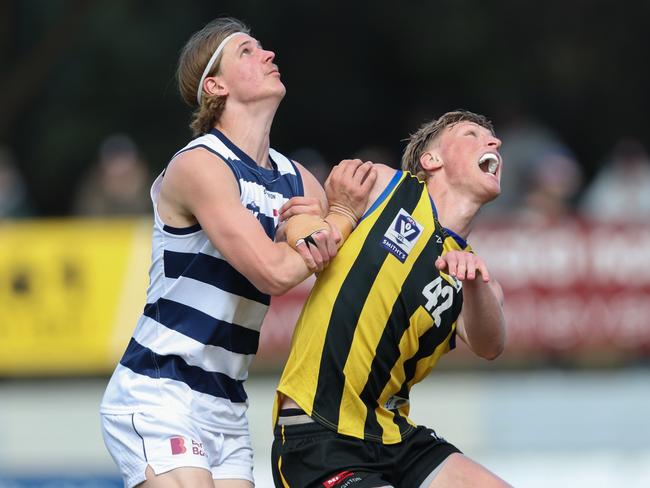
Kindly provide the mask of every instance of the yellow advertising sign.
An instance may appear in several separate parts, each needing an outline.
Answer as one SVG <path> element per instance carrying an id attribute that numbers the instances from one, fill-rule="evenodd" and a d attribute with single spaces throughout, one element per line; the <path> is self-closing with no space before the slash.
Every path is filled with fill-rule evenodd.
<path id="1" fill-rule="evenodd" d="M 0 376 L 47 375 L 68 374 L 75 375 L 109 373 L 121 356 L 144 305 L 151 249 L 151 219 L 92 220 L 82 219 L 13 221 L 0 223 Z"/>

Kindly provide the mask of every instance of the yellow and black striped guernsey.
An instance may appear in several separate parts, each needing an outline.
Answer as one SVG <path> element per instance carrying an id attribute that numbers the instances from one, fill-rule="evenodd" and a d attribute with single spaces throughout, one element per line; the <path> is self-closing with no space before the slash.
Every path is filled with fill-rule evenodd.
<path id="1" fill-rule="evenodd" d="M 428 374 L 442 355 L 454 347 L 456 321 L 462 305 L 462 290 L 458 281 L 438 272 L 434 264 L 437 257 L 449 249 L 470 249 L 461 239 L 452 237 L 437 221 L 434 207 L 424 183 L 409 173 L 398 171 L 388 187 L 368 211 L 327 269 L 319 276 L 296 325 L 290 354 L 277 390 L 291 398 L 305 411 L 321 424 L 340 433 L 362 439 L 391 444 L 402 441 L 416 425 L 408 418 L 410 388 Z"/>

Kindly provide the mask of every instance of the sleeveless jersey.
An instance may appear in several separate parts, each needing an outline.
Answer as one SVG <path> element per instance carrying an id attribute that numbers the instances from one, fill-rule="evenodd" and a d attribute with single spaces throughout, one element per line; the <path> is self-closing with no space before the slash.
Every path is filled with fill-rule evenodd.
<path id="1" fill-rule="evenodd" d="M 428 374 L 442 355 L 454 347 L 456 322 L 462 303 L 462 291 L 460 282 L 437 270 L 434 263 L 438 256 L 451 249 L 470 250 L 466 243 L 441 227 L 435 216 L 435 208 L 424 183 L 409 173 L 398 171 L 383 193 L 367 212 L 332 262 L 319 276 L 298 320 L 292 341 L 291 351 L 277 390 L 290 397 L 317 422 L 342 434 L 366 440 L 391 444 L 401 442 L 416 426 L 408 417 L 410 388 Z"/>
<path id="2" fill-rule="evenodd" d="M 260 328 L 270 302 L 270 296 L 262 293 L 224 259 L 198 224 L 187 228 L 175 228 L 165 225 L 158 214 L 156 204 L 164 171 L 152 185 L 151 194 L 154 206 L 152 260 L 146 305 L 127 348 L 108 385 L 101 407 L 102 413 L 127 413 L 159 407 L 174 409 L 225 433 L 239 434 L 247 432 L 246 410 L 248 403 L 243 384 L 247 377 L 249 366 L 258 348 Z M 193 140 L 177 154 L 200 146 L 220 157 L 232 169 L 240 189 L 241 203 L 255 215 L 271 240 L 275 236 L 279 209 L 290 198 L 304 193 L 300 173 L 291 161 L 271 148 L 270 153 L 273 169 L 262 168 L 217 130 Z"/>

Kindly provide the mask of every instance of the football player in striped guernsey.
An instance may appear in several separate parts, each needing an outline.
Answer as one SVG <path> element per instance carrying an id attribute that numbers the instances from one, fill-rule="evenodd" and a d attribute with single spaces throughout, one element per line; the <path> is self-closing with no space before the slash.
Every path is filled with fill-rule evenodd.
<path id="1" fill-rule="evenodd" d="M 125 487 L 251 488 L 254 484 L 252 452 L 246 413 L 248 402 L 244 386 L 250 364 L 257 350 L 260 328 L 272 295 L 284 293 L 316 270 L 322 270 L 336 252 L 340 234 L 334 227 L 325 226 L 298 246 L 299 254 L 286 243 L 275 240 L 281 214 L 306 213 L 324 217 L 328 202 L 323 188 L 305 168 L 270 147 L 269 136 L 275 112 L 285 92 L 273 51 L 265 50 L 240 21 L 221 17 L 193 35 L 181 53 L 177 73 L 181 95 L 186 102 L 196 108 L 191 126 L 196 138 L 176 153 L 150 190 L 154 209 L 152 262 L 146 305 L 125 352 L 108 384 L 101 406 L 104 441 L 124 477 Z M 334 205 L 353 215 L 361 215 L 376 174 L 371 164 L 348 160 L 334 168 L 327 195 Z"/>
<path id="2" fill-rule="evenodd" d="M 296 324 L 290 355 L 279 383 L 274 414 L 276 422 L 272 456 L 274 481 L 277 487 L 377 488 L 505 487 L 509 485 L 438 435 L 433 429 L 415 424 L 409 417 L 410 388 L 428 375 L 441 356 L 454 348 L 457 336 L 478 356 L 492 360 L 501 354 L 505 343 L 505 321 L 502 308 L 502 290 L 490 275 L 485 262 L 472 251 L 467 241 L 474 217 L 482 206 L 499 195 L 502 164 L 499 148 L 501 143 L 487 118 L 467 111 L 454 111 L 428 123 L 411 136 L 403 157 L 401 172 L 376 164 L 378 176 L 370 195 L 369 208 L 327 269 L 321 272 Z"/>

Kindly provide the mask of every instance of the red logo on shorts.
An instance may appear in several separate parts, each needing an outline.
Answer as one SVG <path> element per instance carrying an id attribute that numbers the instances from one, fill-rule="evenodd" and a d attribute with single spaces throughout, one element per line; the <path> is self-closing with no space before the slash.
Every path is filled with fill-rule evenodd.
<path id="1" fill-rule="evenodd" d="M 171 437 L 170 440 L 171 449 L 172 455 L 184 454 L 187 450 L 185 446 L 185 439 L 182 437 Z"/>
<path id="2" fill-rule="evenodd" d="M 348 471 L 344 471 L 337 474 L 323 483 L 324 488 L 331 488 L 339 484 L 344 480 L 348 478 L 355 473 Z"/>

